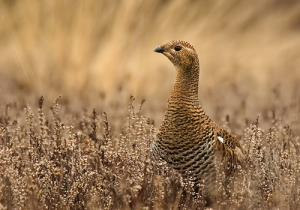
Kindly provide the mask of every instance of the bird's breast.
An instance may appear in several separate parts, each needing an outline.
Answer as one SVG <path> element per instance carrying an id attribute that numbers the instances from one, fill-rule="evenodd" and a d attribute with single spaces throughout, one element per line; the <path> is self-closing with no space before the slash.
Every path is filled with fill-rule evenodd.
<path id="1" fill-rule="evenodd" d="M 198 177 L 207 171 L 209 171 L 213 168 L 214 150 L 214 131 L 208 124 L 202 123 L 201 119 L 193 114 L 190 114 L 186 112 L 178 112 L 165 119 L 157 136 L 156 149 L 159 153 L 162 159 L 169 163 L 172 167 L 184 173 L 188 172 L 193 174 Z"/>

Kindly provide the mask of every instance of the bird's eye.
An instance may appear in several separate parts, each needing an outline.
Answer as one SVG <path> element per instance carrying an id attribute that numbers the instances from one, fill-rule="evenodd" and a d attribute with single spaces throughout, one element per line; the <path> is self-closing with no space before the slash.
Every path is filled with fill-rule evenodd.
<path id="1" fill-rule="evenodd" d="M 174 47 L 175 51 L 179 51 L 183 48 L 179 45 L 178 45 Z"/>

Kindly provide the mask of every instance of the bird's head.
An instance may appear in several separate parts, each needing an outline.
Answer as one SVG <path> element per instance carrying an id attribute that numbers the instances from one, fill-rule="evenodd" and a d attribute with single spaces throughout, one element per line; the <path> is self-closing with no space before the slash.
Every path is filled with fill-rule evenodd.
<path id="1" fill-rule="evenodd" d="M 182 69 L 189 69 L 195 66 L 199 65 L 198 57 L 196 52 L 193 46 L 189 43 L 185 41 L 175 40 L 177 41 L 172 41 L 162 45 L 161 45 L 153 50 L 158 53 L 162 53 L 164 55 L 173 63 L 175 67 Z"/>

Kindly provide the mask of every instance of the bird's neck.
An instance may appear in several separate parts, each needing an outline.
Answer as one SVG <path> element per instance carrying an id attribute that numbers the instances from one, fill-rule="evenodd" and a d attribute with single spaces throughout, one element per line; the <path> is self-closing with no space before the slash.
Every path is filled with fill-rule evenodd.
<path id="1" fill-rule="evenodd" d="M 177 69 L 177 71 L 176 80 L 174 85 L 173 90 L 169 99 L 169 103 L 174 103 L 172 102 L 181 103 L 181 102 L 186 103 L 199 104 L 198 93 L 199 73 L 199 65 L 196 65 L 188 69 Z"/>

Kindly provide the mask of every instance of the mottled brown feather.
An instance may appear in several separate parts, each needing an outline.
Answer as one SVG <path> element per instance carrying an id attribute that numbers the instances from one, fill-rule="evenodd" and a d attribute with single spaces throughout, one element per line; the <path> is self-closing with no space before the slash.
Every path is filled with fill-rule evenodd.
<path id="1" fill-rule="evenodd" d="M 155 156 L 164 160 L 172 167 L 180 172 L 183 176 L 188 177 L 197 182 L 202 181 L 209 183 L 216 179 L 216 167 L 221 164 L 218 161 L 222 161 L 225 168 L 225 174 L 229 176 L 235 169 L 237 164 L 241 163 L 243 154 L 238 137 L 221 128 L 206 115 L 199 103 L 198 94 L 199 68 L 199 63 L 198 56 L 193 46 L 187 42 L 178 40 L 172 41 L 161 46 L 156 51 L 165 55 L 174 65 L 177 71 L 176 80 L 168 102 L 168 107 L 163 121 L 158 132 L 156 141 L 153 146 L 153 152 Z M 218 137 L 221 137 L 222 143 Z M 217 156 L 221 157 L 219 160 Z"/>

